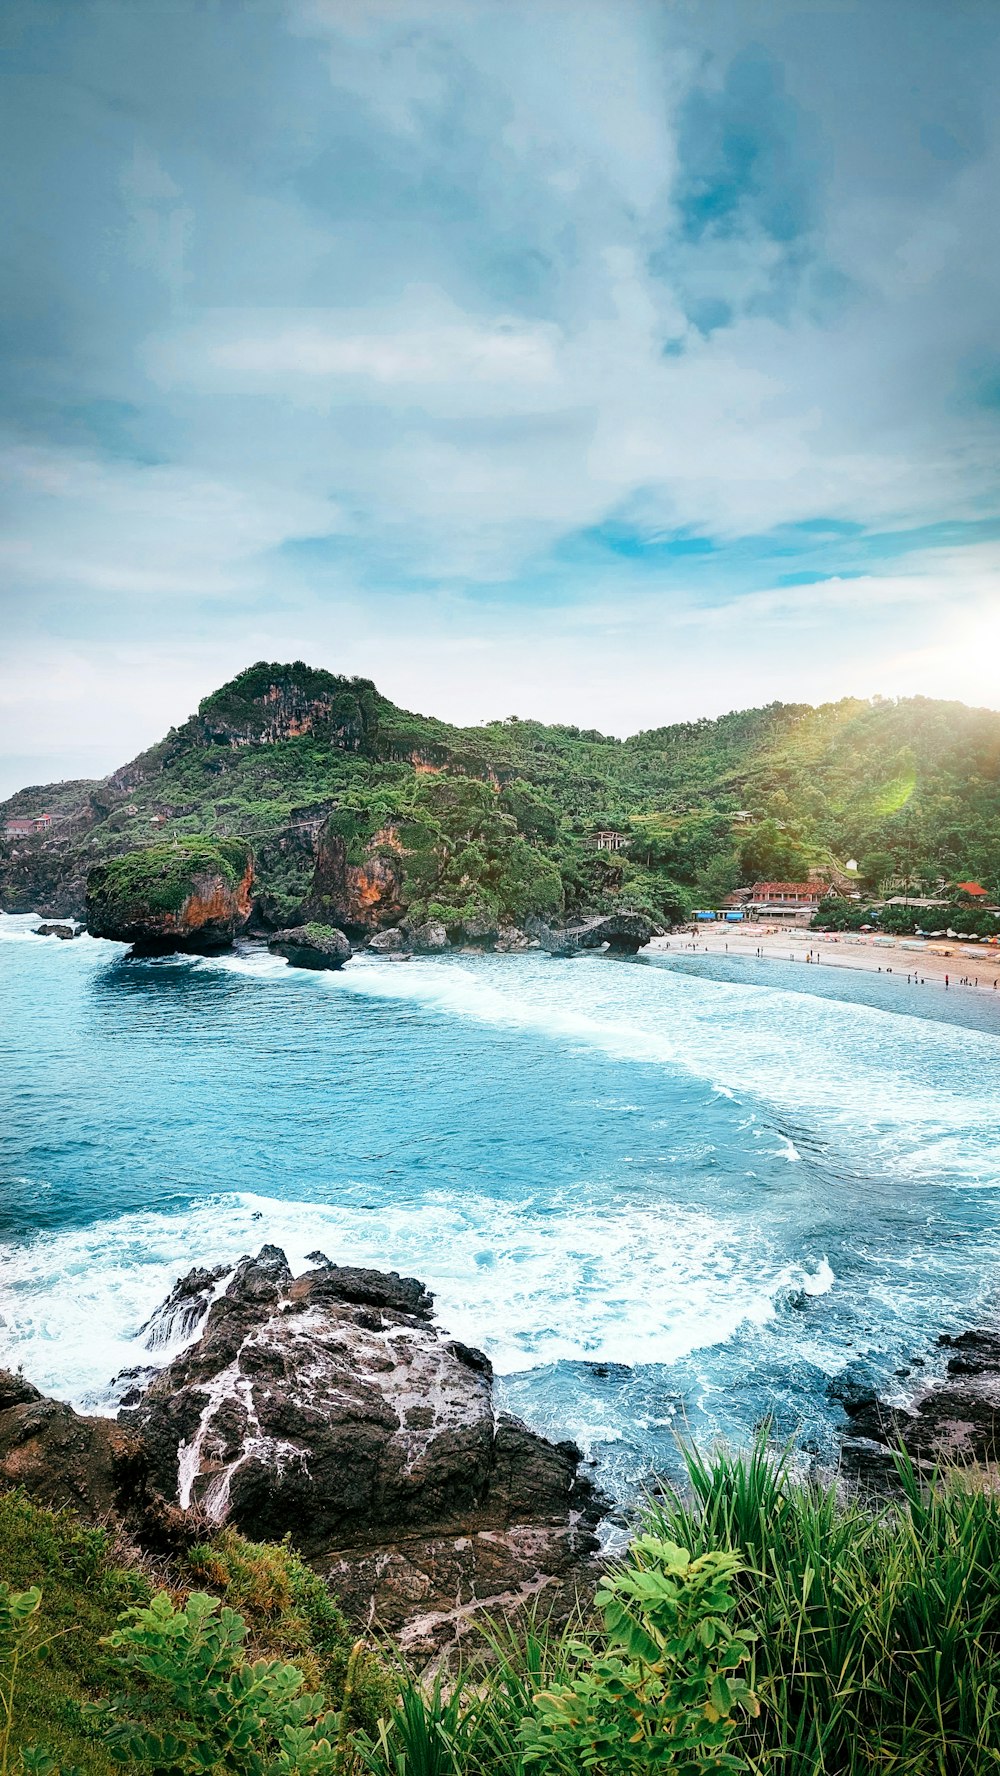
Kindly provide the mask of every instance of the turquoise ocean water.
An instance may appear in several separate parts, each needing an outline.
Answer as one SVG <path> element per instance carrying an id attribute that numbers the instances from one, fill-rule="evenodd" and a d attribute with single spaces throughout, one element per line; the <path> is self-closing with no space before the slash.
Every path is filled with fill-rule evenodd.
<path id="1" fill-rule="evenodd" d="M 276 1241 L 300 1268 L 311 1251 L 417 1274 L 435 1290 L 441 1322 L 493 1358 L 504 1402 L 543 1431 L 575 1437 L 597 1459 L 604 1482 L 623 1494 L 675 1460 L 675 1435 L 745 1437 L 764 1416 L 821 1456 L 834 1453 L 839 1410 L 828 1388 L 849 1373 L 896 1392 L 909 1384 L 895 1373 L 917 1355 L 934 1371 L 938 1332 L 976 1323 L 994 1310 L 1000 1271 L 1000 997 L 906 986 L 904 979 L 670 952 L 635 959 L 460 956 L 405 962 L 359 958 L 338 976 L 297 972 L 250 944 L 228 958 L 127 962 L 119 945 L 34 938 L 29 918 L 0 917 L 0 1361 L 19 1363 L 38 1384 L 89 1409 L 112 1409 L 109 1382 L 119 1369 L 149 1358 L 135 1333 L 180 1273 Z"/>

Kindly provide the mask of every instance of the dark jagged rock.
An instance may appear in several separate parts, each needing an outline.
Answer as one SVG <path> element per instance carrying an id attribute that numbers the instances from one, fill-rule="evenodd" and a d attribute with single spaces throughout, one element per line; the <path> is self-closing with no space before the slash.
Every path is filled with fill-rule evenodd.
<path id="1" fill-rule="evenodd" d="M 54 937 L 64 940 L 73 939 L 80 934 L 79 928 L 74 924 L 56 923 L 44 923 L 35 928 L 34 935 L 41 937 Z"/>
<path id="2" fill-rule="evenodd" d="M 517 1598 L 571 1587 L 595 1545 L 594 1528 L 604 1503 L 580 1471 L 580 1454 L 572 1444 L 551 1444 L 513 1419 L 495 1414 L 491 1365 L 483 1354 L 448 1338 L 434 1323 L 431 1296 L 417 1279 L 323 1262 L 296 1279 L 279 1248 L 267 1247 L 238 1265 L 222 1294 L 212 1302 L 200 1338 L 156 1377 L 137 1407 L 120 1417 L 146 1448 L 152 1481 L 162 1496 L 214 1523 L 228 1522 L 254 1538 L 274 1539 L 290 1531 L 359 1618 L 375 1616 L 387 1628 L 415 1616 L 428 1619 L 413 1643 L 431 1646 L 453 1637 L 485 1596 Z"/>
<path id="3" fill-rule="evenodd" d="M 139 1330 L 138 1336 L 145 1336 L 146 1349 L 156 1350 L 191 1338 L 200 1322 L 206 1315 L 216 1284 L 232 1270 L 232 1266 L 221 1265 L 211 1269 L 195 1267 L 176 1283 L 171 1293 Z"/>
<path id="4" fill-rule="evenodd" d="M 134 1365 L 119 1372 L 112 1380 L 109 1387 L 109 1399 L 118 1409 L 134 1407 L 138 1405 L 148 1387 L 159 1372 L 158 1367 L 154 1365 Z"/>
<path id="5" fill-rule="evenodd" d="M 271 952 L 285 957 L 293 967 L 315 970 L 338 970 L 353 956 L 351 944 L 343 932 L 335 928 L 314 923 L 278 931 L 267 943 Z"/>
<path id="6" fill-rule="evenodd" d="M 94 867 L 89 874 L 87 886 L 87 927 L 92 935 L 128 943 L 143 953 L 208 952 L 228 947 L 248 922 L 252 905 L 253 867 L 250 849 L 241 839 L 191 840 L 137 850 Z"/>
<path id="7" fill-rule="evenodd" d="M 42 1400 L 41 1392 L 20 1373 L 0 1368 L 0 1413 L 6 1412 L 12 1407 L 36 1402 Z"/>
<path id="8" fill-rule="evenodd" d="M 901 1444 L 917 1465 L 930 1468 L 951 1462 L 993 1464 L 1000 1460 L 1000 1335 L 990 1330 L 975 1330 L 953 1336 L 943 1335 L 938 1345 L 959 1353 L 948 1361 L 946 1376 L 916 1395 L 905 1408 L 890 1406 L 870 1392 L 842 1400 L 850 1423 L 842 1440 L 844 1469 L 852 1479 L 880 1490 L 892 1489 L 896 1479 L 893 1452 Z"/>
<path id="9" fill-rule="evenodd" d="M 646 945 L 655 937 L 664 935 L 664 929 L 645 914 L 623 911 L 604 916 L 595 916 L 575 925 L 556 929 L 544 925 L 536 932 L 541 948 L 556 956 L 573 956 L 583 951 L 599 949 L 605 944 L 614 952 L 633 954 Z"/>
<path id="10" fill-rule="evenodd" d="M 0 1370 L 0 1484 L 22 1487 L 34 1500 L 56 1509 L 69 1505 L 91 1520 L 126 1512 L 142 1489 L 144 1462 L 134 1436 L 111 1419 L 79 1415 L 66 1403 L 45 1397 L 21 1376 Z"/>

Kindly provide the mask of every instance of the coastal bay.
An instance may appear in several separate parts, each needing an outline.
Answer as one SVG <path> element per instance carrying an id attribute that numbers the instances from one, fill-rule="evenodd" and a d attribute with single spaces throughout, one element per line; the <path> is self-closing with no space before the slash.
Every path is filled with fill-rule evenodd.
<path id="1" fill-rule="evenodd" d="M 227 955 L 126 962 L 120 945 L 35 938 L 32 918 L 0 920 L 0 961 L 9 1016 L 2 1036 L 11 1112 L 2 1134 L 4 1357 L 43 1387 L 90 1411 L 113 1411 L 110 1378 L 137 1360 L 137 1329 L 191 1263 L 220 1264 L 273 1240 L 301 1271 L 311 1251 L 419 1276 L 434 1291 L 442 1327 L 491 1356 L 501 1402 L 548 1436 L 575 1436 L 619 1498 L 676 1464 L 676 1432 L 744 1441 L 765 1416 L 817 1459 L 835 1460 L 846 1380 L 896 1398 L 944 1363 L 935 1342 L 988 1318 L 1000 1249 L 991 1207 L 996 1184 L 998 1035 L 990 1001 L 936 989 L 908 1003 L 899 978 L 671 951 L 639 956 L 452 955 L 408 961 L 359 956 L 337 975 L 303 974 L 251 941 Z"/>

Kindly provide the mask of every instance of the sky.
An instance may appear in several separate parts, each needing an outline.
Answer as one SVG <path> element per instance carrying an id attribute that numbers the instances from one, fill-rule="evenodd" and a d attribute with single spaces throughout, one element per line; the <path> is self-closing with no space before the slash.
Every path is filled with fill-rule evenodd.
<path id="1" fill-rule="evenodd" d="M 0 16 L 0 260 L 0 796 L 24 784 L 106 773 L 184 719 L 208 692 L 258 658 L 297 659 L 369 678 L 403 706 L 467 723 L 517 713 L 620 733 L 760 703 L 923 693 L 1000 707 L 1000 229 L 1000 7 L 995 0 L 135 0 L 7 0 Z"/>

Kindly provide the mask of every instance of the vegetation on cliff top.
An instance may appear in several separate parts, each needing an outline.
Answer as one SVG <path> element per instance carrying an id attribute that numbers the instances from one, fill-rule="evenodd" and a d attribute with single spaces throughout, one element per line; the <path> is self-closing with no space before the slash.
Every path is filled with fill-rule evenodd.
<path id="1" fill-rule="evenodd" d="M 873 893 L 887 880 L 979 879 L 992 893 L 1000 892 L 1000 713 L 922 698 L 841 702 L 820 707 L 784 703 L 652 730 L 622 741 L 589 729 L 510 718 L 466 730 L 397 708 L 366 679 L 346 679 L 306 665 L 260 663 L 205 699 L 194 717 L 103 783 L 24 790 L 3 807 L 11 813 L 54 811 L 51 833 L 20 844 L 0 842 L 0 902 L 10 908 L 58 898 L 58 884 L 82 880 L 92 864 L 163 837 L 246 837 L 254 846 L 258 884 L 278 921 L 292 922 L 310 887 L 315 832 L 326 818 L 342 826 L 355 863 L 385 822 L 405 823 L 415 836 L 408 886 L 418 907 L 499 912 L 601 909 L 625 900 L 666 917 L 759 878 L 789 879 L 858 859 L 860 881 Z M 628 842 L 620 852 L 596 851 L 587 840 L 600 827 L 616 828 Z M 493 797 L 493 818 L 475 804 L 480 789 Z"/>
<path id="2" fill-rule="evenodd" d="M 38 1508 L 14 1492 L 0 1504 L 0 1692 L 1 1748 L 9 1773 L 79 1769 L 87 1776 L 105 1776 L 115 1765 L 178 1776 L 185 1772 L 370 1776 L 631 1776 L 668 1768 L 694 1776 L 725 1769 L 779 1776 L 860 1776 L 873 1770 L 975 1776 L 995 1767 L 1000 1717 L 1000 1498 L 961 1472 L 929 1484 L 899 1456 L 900 1498 L 876 1509 L 827 1489 L 798 1485 L 763 1440 L 741 1457 L 689 1458 L 690 1491 L 653 1507 L 621 1566 L 605 1574 L 594 1609 L 559 1633 L 522 1617 L 489 1629 L 466 1678 L 428 1683 L 387 1648 L 382 1660 L 352 1642 L 335 1603 L 288 1546 L 258 1546 L 225 1530 L 158 1572 L 99 1530 Z M 42 1588 L 37 1614 L 43 1649 L 23 1665 L 11 1696 L 12 1651 L 33 1638 L 30 1595 L 19 1628 L 8 1605 L 31 1587 Z"/>
<path id="3" fill-rule="evenodd" d="M 244 875 L 250 860 L 249 844 L 237 838 L 187 838 L 132 851 L 95 867 L 88 881 L 88 900 L 94 911 L 106 916 L 120 914 L 125 917 L 132 907 L 155 912 L 178 912 L 194 890 L 198 877 L 219 877 L 231 888 L 235 888 Z"/>

